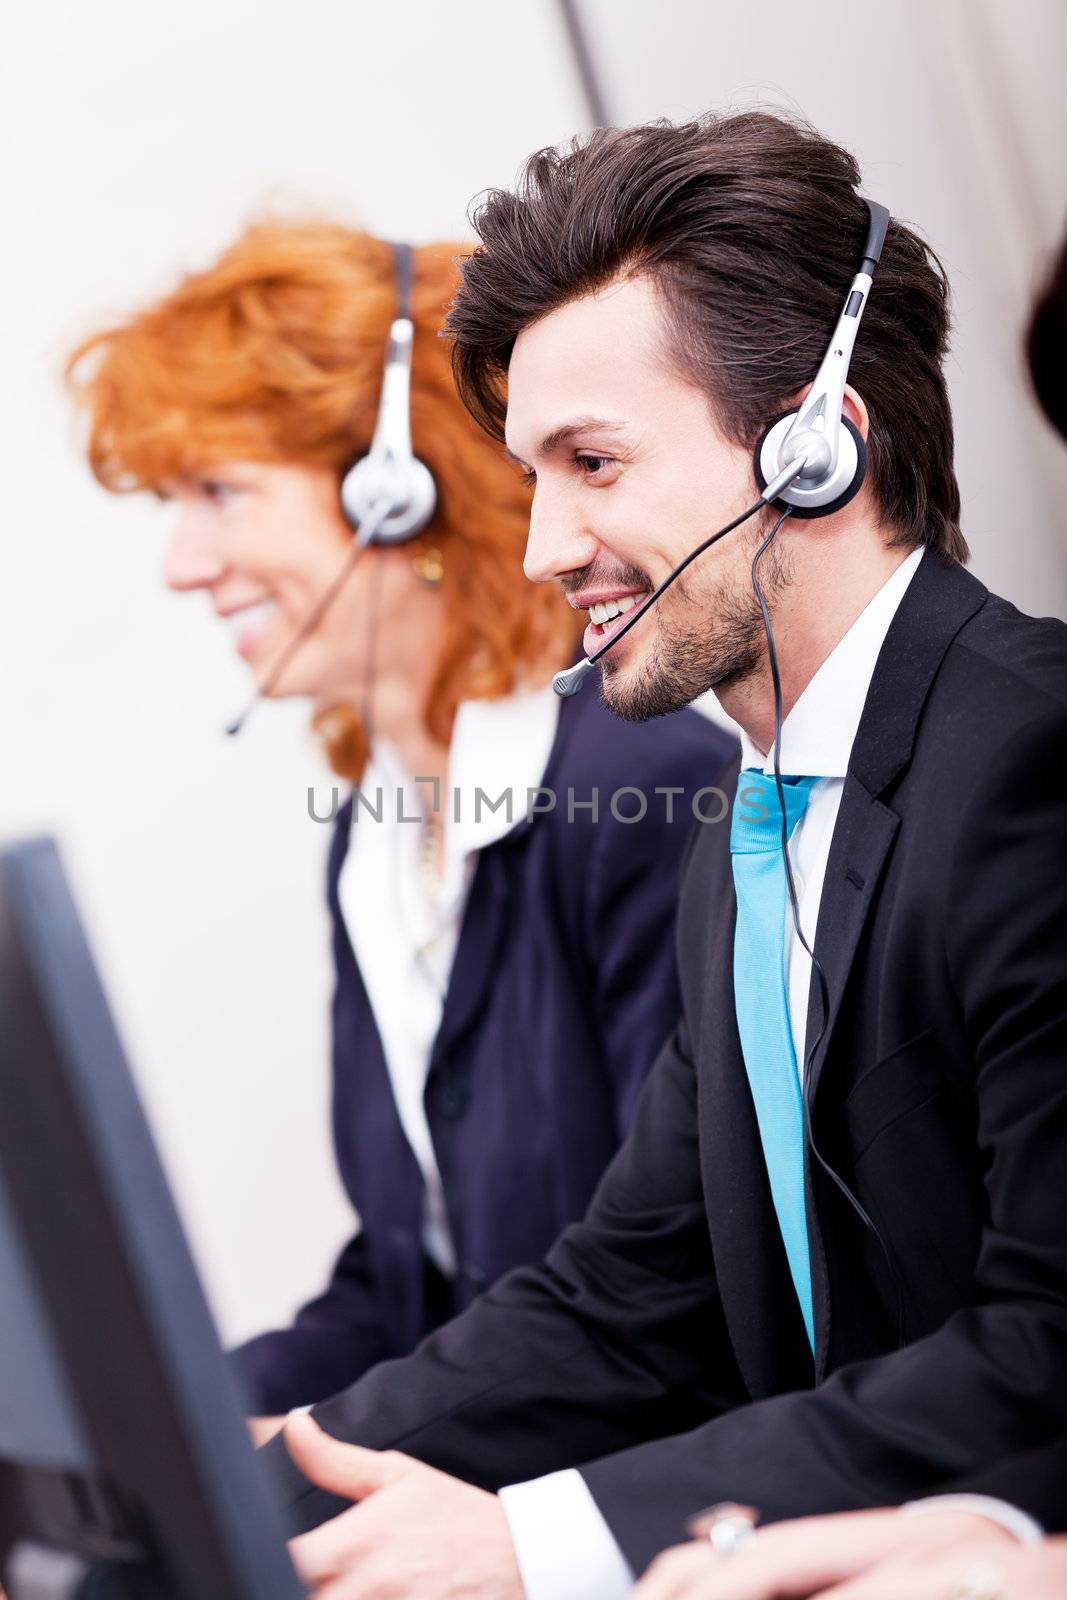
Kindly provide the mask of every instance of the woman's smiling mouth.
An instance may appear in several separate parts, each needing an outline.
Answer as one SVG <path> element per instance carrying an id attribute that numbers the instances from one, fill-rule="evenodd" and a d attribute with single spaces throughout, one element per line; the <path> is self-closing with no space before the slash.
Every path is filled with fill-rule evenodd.
<path id="1" fill-rule="evenodd" d="M 224 617 L 232 632 L 236 651 L 243 659 L 248 659 L 280 608 L 277 599 L 270 598 L 226 613 Z"/>

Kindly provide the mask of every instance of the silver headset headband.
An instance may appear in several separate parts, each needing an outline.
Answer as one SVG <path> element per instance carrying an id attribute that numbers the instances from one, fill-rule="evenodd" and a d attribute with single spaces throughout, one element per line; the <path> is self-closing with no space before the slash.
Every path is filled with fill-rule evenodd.
<path id="1" fill-rule="evenodd" d="M 410 397 L 414 328 L 411 312 L 412 254 L 410 245 L 393 243 L 390 247 L 393 254 L 397 289 L 397 309 L 388 337 L 378 416 L 368 460 L 384 460 L 391 457 L 402 459 L 411 456 Z"/>
<path id="2" fill-rule="evenodd" d="M 833 474 L 837 466 L 845 386 L 857 333 L 885 238 L 890 216 L 889 211 L 878 203 L 866 200 L 870 222 L 860 267 L 853 279 L 842 311 L 823 359 L 810 390 L 780 446 L 779 461 L 783 468 L 803 454 L 809 457 L 798 484 L 807 480 L 822 480 Z"/>
<path id="3" fill-rule="evenodd" d="M 413 455 L 410 418 L 411 376 L 414 328 L 411 312 L 413 266 L 411 245 L 392 244 L 397 290 L 397 312 L 389 331 L 377 421 L 369 452 L 347 472 L 341 484 L 341 505 L 350 524 L 357 529 L 357 543 L 398 543 L 414 537 L 431 521 L 436 505 L 436 486 L 427 467 Z"/>

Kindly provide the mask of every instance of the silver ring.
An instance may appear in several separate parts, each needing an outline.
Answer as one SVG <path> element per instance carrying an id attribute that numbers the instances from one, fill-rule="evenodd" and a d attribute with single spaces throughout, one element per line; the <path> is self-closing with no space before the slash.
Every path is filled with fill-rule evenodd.
<path id="1" fill-rule="evenodd" d="M 701 1533 L 706 1536 L 717 1555 L 724 1558 L 734 1557 L 754 1536 L 758 1513 L 754 1508 L 730 1502 L 725 1502 L 711 1507 L 698 1518 Z"/>
<path id="2" fill-rule="evenodd" d="M 951 1592 L 949 1600 L 1001 1600 L 1003 1593 L 1003 1576 L 995 1567 L 982 1561 L 967 1569 Z"/>

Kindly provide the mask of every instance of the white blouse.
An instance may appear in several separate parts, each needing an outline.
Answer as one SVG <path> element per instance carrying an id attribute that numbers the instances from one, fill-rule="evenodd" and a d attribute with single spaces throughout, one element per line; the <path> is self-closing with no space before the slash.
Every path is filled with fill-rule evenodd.
<path id="1" fill-rule="evenodd" d="M 378 1029 L 401 1124 L 424 1181 L 423 1242 L 428 1255 L 447 1277 L 456 1274 L 456 1258 L 424 1100 L 430 1057 L 441 1019 L 467 898 L 480 851 L 503 837 L 526 814 L 527 791 L 540 785 L 556 733 L 560 702 L 549 685 L 499 699 L 462 702 L 456 716 L 445 784 L 437 797 L 428 782 L 417 784 L 388 740 L 376 739 L 363 781 L 354 795 L 349 847 L 339 877 L 338 894 L 342 915 Z M 443 865 L 440 877 L 426 865 L 423 818 L 437 815 L 443 827 Z M 512 800 L 493 810 L 479 792 L 493 802 L 507 790 Z"/>

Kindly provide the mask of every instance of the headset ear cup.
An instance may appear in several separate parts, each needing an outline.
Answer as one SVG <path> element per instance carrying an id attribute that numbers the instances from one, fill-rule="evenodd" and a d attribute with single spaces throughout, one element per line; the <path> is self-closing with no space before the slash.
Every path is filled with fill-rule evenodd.
<path id="1" fill-rule="evenodd" d="M 406 543 L 419 535 L 432 521 L 437 511 L 437 488 L 433 475 L 422 460 L 412 454 L 403 464 L 400 474 L 403 501 L 389 513 L 383 523 L 375 542 L 385 545 Z"/>
<path id="2" fill-rule="evenodd" d="M 785 419 L 794 419 L 797 414 L 795 409 L 778 413 L 770 419 L 757 441 L 754 449 L 753 462 L 754 474 L 758 488 L 761 492 L 765 489 L 769 479 L 768 473 L 764 470 L 763 459 L 764 450 L 772 433 Z"/>
<path id="3" fill-rule="evenodd" d="M 339 497 L 342 514 L 349 528 L 354 532 L 358 532 L 360 519 L 358 509 L 361 497 L 360 490 L 362 475 L 359 469 L 367 457 L 363 456 L 351 462 L 342 475 L 339 487 Z"/>
<path id="4" fill-rule="evenodd" d="M 825 507 L 808 514 L 812 516 L 831 514 L 841 509 L 855 498 L 862 487 L 865 480 L 868 463 L 868 452 L 866 442 L 858 427 L 846 416 L 842 416 L 843 425 L 852 438 L 856 448 L 857 463 L 851 482 L 839 496 Z"/>
<path id="5" fill-rule="evenodd" d="M 854 444 L 856 460 L 851 476 L 831 499 L 821 504 L 807 504 L 794 502 L 790 490 L 784 491 L 776 503 L 791 506 L 791 516 L 805 521 L 830 515 L 843 508 L 857 495 L 864 482 L 868 461 L 867 447 L 862 435 L 850 418 L 842 416 L 842 424 Z M 754 474 L 760 490 L 764 489 L 769 479 L 763 457 L 771 434 L 778 430 L 780 443 L 797 411 L 789 410 L 771 419 L 755 446 L 754 457 Z"/>
<path id="6" fill-rule="evenodd" d="M 404 543 L 414 538 L 428 526 L 436 513 L 437 501 L 436 483 L 430 471 L 420 459 L 412 455 L 402 459 L 390 458 L 384 462 L 368 454 L 355 461 L 342 476 L 339 493 L 342 514 L 353 532 L 359 531 L 376 500 L 387 494 L 394 502 L 372 542 L 381 545 Z"/>

